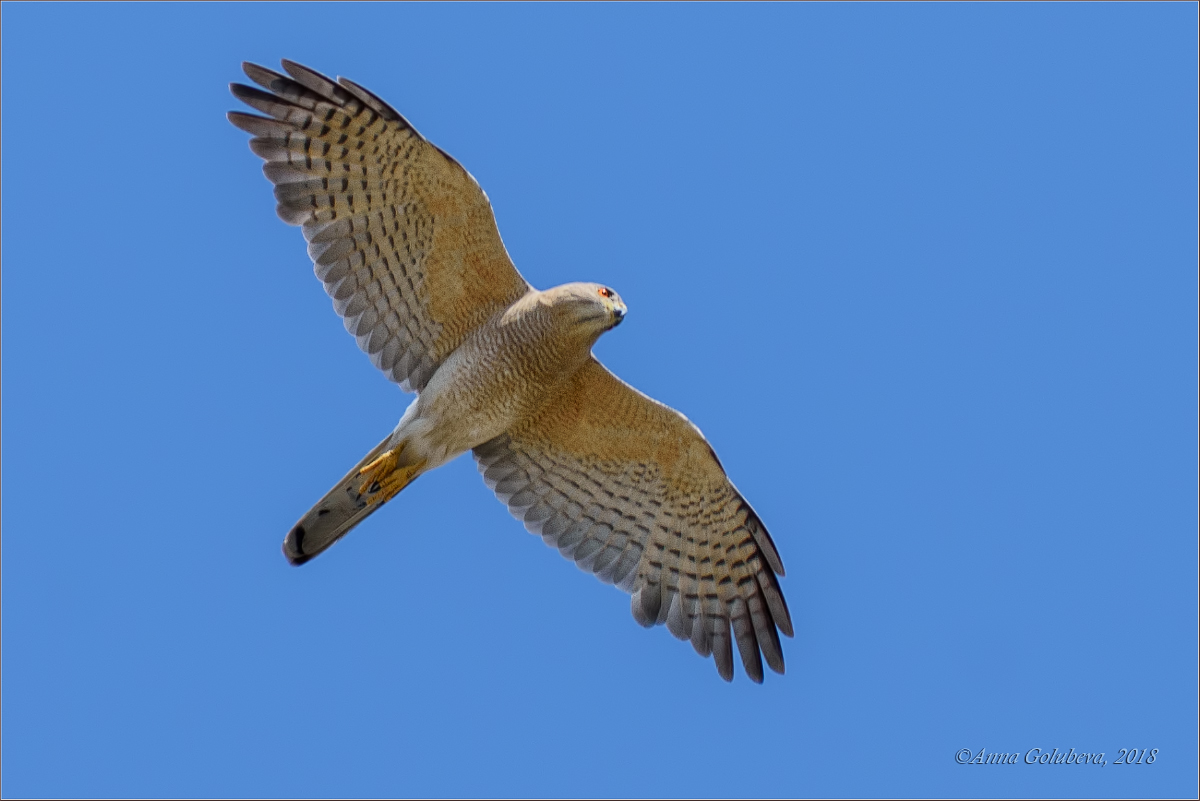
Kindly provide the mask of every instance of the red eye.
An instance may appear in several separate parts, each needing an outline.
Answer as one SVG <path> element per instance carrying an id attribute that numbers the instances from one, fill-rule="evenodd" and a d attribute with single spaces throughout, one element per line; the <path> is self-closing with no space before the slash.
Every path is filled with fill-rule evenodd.
<path id="1" fill-rule="evenodd" d="M 606 288 L 600 288 L 597 293 L 602 297 L 607 298 L 611 298 L 614 293 L 610 289 Z"/>

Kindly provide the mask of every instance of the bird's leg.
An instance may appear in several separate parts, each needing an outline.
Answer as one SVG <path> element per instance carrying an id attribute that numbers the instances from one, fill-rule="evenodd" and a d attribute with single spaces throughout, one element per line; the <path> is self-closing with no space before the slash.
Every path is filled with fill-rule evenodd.
<path id="1" fill-rule="evenodd" d="M 359 489 L 360 495 L 369 496 L 370 502 L 382 505 L 395 496 L 411 482 L 425 464 L 425 459 L 413 465 L 399 466 L 399 457 L 404 448 L 404 442 L 388 450 L 358 471 L 364 480 Z"/>

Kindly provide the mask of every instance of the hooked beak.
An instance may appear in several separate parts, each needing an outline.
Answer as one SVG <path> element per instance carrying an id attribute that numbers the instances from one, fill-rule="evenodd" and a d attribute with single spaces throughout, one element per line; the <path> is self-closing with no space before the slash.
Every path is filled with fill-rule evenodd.
<path id="1" fill-rule="evenodd" d="M 612 309 L 614 320 L 612 327 L 614 328 L 622 322 L 627 312 L 627 307 L 622 303 L 620 304 L 614 304 Z"/>

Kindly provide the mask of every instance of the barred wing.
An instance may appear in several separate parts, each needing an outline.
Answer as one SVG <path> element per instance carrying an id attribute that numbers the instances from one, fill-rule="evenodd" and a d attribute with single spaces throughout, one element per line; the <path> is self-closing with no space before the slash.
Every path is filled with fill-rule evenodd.
<path id="1" fill-rule="evenodd" d="M 301 225 L 317 272 L 348 330 L 375 365 L 407 391 L 421 391 L 437 367 L 472 330 L 530 290 L 507 256 L 486 194 L 460 164 L 426 140 L 393 108 L 348 79 L 332 80 L 286 59 L 282 64 L 290 78 L 249 63 L 243 65 L 246 75 L 270 92 L 238 84 L 230 85 L 234 96 L 269 117 L 229 112 L 232 124 L 254 135 L 249 147 L 266 161 L 264 172 L 275 186 L 279 217 L 290 224 Z"/>
<path id="2" fill-rule="evenodd" d="M 746 674 L 757 683 L 763 679 L 761 653 L 770 668 L 783 674 L 784 664 L 777 630 L 792 637 L 793 629 L 777 578 L 785 573 L 774 544 L 760 520 L 726 476 L 706 439 L 684 416 L 623 383 L 593 358 L 575 377 L 566 392 L 538 417 L 474 449 L 475 458 L 488 486 L 528 528 L 582 568 L 632 594 L 631 610 L 638 622 L 646 627 L 664 623 L 677 638 L 688 639 L 701 656 L 713 655 L 721 677 L 732 680 L 731 626 Z"/>

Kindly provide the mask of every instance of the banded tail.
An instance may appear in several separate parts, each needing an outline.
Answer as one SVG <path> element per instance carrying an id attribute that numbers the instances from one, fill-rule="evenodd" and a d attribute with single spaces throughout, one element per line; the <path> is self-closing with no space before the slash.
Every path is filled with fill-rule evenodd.
<path id="1" fill-rule="evenodd" d="M 387 446 L 393 435 L 389 434 L 369 452 L 312 507 L 288 533 L 282 545 L 282 552 L 292 565 L 301 565 L 318 555 L 351 530 L 419 475 L 423 462 L 418 466 L 397 468 L 397 457 L 403 448 L 403 443 L 388 451 Z"/>

